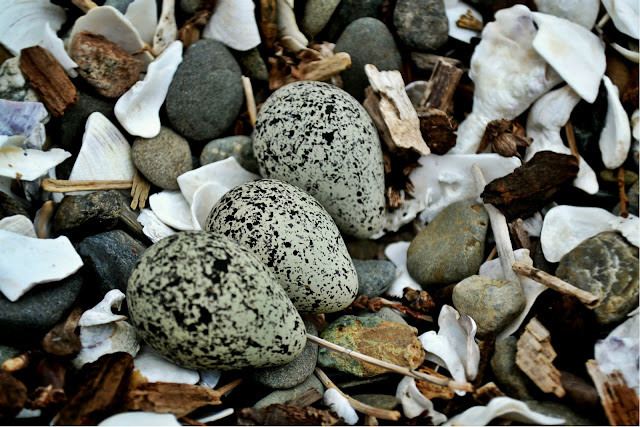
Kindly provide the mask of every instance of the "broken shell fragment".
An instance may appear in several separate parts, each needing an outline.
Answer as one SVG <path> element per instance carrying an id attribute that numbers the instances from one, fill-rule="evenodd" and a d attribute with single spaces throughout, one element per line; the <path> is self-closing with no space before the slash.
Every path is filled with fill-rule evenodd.
<path id="1" fill-rule="evenodd" d="M 103 298 L 103 300 L 91 309 L 83 313 L 79 321 L 79 326 L 94 326 L 125 320 L 127 316 L 113 314 L 112 309 L 120 310 L 123 301 L 125 297 L 121 291 L 117 290 L 110 290 Z"/>
<path id="2" fill-rule="evenodd" d="M 129 5 L 124 16 L 128 19 L 131 24 L 136 28 L 142 41 L 150 45 L 153 43 L 153 37 L 158 23 L 157 14 L 157 5 L 156 0 L 134 0 Z"/>
<path id="3" fill-rule="evenodd" d="M 278 38 L 291 38 L 290 42 L 284 44 L 287 49 L 296 52 L 303 49 L 308 45 L 308 41 L 304 34 L 299 30 L 293 9 L 294 7 L 294 0 L 277 0 L 277 18 Z"/>
<path id="4" fill-rule="evenodd" d="M 180 426 L 182 425 L 177 419 L 175 415 L 170 413 L 157 413 L 151 412 L 138 411 L 134 412 L 126 412 L 117 414 L 109 417 L 100 422 L 98 426 L 168 426 Z"/>
<path id="5" fill-rule="evenodd" d="M 406 287 L 417 290 L 422 290 L 422 287 L 412 279 L 407 270 L 407 252 L 411 242 L 401 242 L 403 241 L 390 244 L 384 250 L 385 255 L 396 267 L 396 278 L 386 292 L 390 296 L 396 298 L 402 298 L 403 294 L 403 289 Z"/>
<path id="6" fill-rule="evenodd" d="M 359 418 L 353 407 L 350 405 L 349 401 L 334 388 L 329 388 L 325 391 L 324 396 L 323 403 L 327 406 L 341 418 L 342 418 L 347 425 L 354 425 L 358 422 Z"/>
<path id="7" fill-rule="evenodd" d="M 602 0 L 602 3 L 612 19 L 614 24 L 619 31 L 635 39 L 638 39 L 640 35 L 640 6 L 637 0 Z"/>
<path id="8" fill-rule="evenodd" d="M 602 154 L 602 161 L 607 169 L 614 169 L 620 167 L 626 159 L 631 145 L 631 131 L 628 116 L 620 100 L 619 96 L 618 89 L 607 76 L 603 76 L 603 80 L 607 93 L 608 107 L 604 126 L 600 135 L 599 142 L 599 147 Z"/>
<path id="9" fill-rule="evenodd" d="M 161 14 L 153 38 L 153 54 L 157 56 L 161 54 L 166 48 L 176 41 L 178 33 L 178 29 L 175 19 L 175 0 L 163 0 Z"/>
<path id="10" fill-rule="evenodd" d="M 30 220 L 30 219 L 23 215 L 17 214 L 0 219 L 0 230 L 3 230 L 19 234 L 24 236 L 33 238 L 37 238 L 35 231 L 34 224 Z"/>
<path id="11" fill-rule="evenodd" d="M 534 0 L 538 12 L 553 15 L 576 23 L 584 27 L 589 30 L 593 28 L 597 18 L 600 6 L 600 0 Z"/>
<path id="12" fill-rule="evenodd" d="M 11 144 L 13 143 L 3 143 L 0 139 L 0 176 L 27 181 L 33 181 L 46 174 L 52 168 L 63 162 L 67 158 L 71 157 L 71 153 L 58 148 L 54 148 L 48 151 L 43 151 L 35 149 L 25 149 Z M 20 136 L 20 141 L 25 140 Z"/>
<path id="13" fill-rule="evenodd" d="M 146 138 L 153 138 L 159 134 L 161 127 L 159 112 L 161 107 L 164 102 L 171 82 L 178 66 L 182 61 L 182 41 L 175 41 L 149 65 L 147 73 L 143 81 L 139 81 L 120 97 L 114 108 L 116 118 L 129 134 Z"/>
<path id="14" fill-rule="evenodd" d="M 626 384 L 638 393 L 639 385 L 640 345 L 639 339 L 640 333 L 640 317 L 636 308 L 635 314 L 613 330 L 604 340 L 598 340 L 595 345 L 595 358 L 600 368 L 603 373 L 610 374 L 617 370 L 624 376 Z"/>
<path id="15" fill-rule="evenodd" d="M 196 371 L 181 367 L 167 360 L 154 351 L 149 345 L 142 345 L 139 352 L 133 360 L 134 366 L 134 371 L 138 371 L 148 382 L 160 382 L 190 384 L 196 384 L 200 379 L 200 374 Z"/>
<path id="16" fill-rule="evenodd" d="M 240 51 L 247 51 L 259 45 L 261 41 L 259 32 L 254 13 L 255 6 L 253 0 L 219 0 L 216 4 L 213 14 L 207 23 L 201 37 L 217 40 L 231 48 Z"/>
<path id="17" fill-rule="evenodd" d="M 164 190 L 149 197 L 149 204 L 154 214 L 166 225 L 178 230 L 191 230 L 196 229 L 191 218 L 191 213 L 189 204 L 182 194 L 178 191 Z"/>
<path id="18" fill-rule="evenodd" d="M 204 229 L 207 218 L 213 207 L 230 188 L 224 186 L 218 182 L 210 182 L 199 187 L 194 194 L 191 206 L 191 212 L 192 220 L 196 230 L 200 230 Z"/>
<path id="19" fill-rule="evenodd" d="M 145 208 L 141 210 L 137 220 L 143 227 L 143 233 L 154 243 L 164 238 L 176 233 L 177 232 L 161 221 L 153 211 Z"/>
<path id="20" fill-rule="evenodd" d="M 481 25 L 483 21 L 481 14 L 474 8 L 459 0 L 445 0 L 444 2 L 446 15 L 448 20 L 449 30 L 448 35 L 453 38 L 470 44 L 472 38 L 479 36 L 479 31 L 477 31 L 466 28 L 458 27 L 457 22 L 461 16 L 470 13 Z"/>
<path id="21" fill-rule="evenodd" d="M 466 315 L 460 316 L 459 312 L 453 307 L 445 304 L 441 310 L 438 319 L 439 330 L 437 334 L 447 338 L 458 355 L 461 362 L 464 368 L 467 380 L 472 381 L 477 376 L 480 357 L 480 350 L 475 340 L 475 336 L 477 329 L 476 323 L 471 317 Z"/>
<path id="22" fill-rule="evenodd" d="M 39 102 L 25 102 L 11 101 L 0 99 L 0 135 L 14 136 L 21 135 L 26 137 L 25 143 L 27 148 L 31 148 L 42 149 L 46 136 L 44 124 L 48 122 L 49 118 L 49 114 L 43 104 Z"/>
<path id="23" fill-rule="evenodd" d="M 6 230 L 0 230 L 0 246 L 4 254 L 0 258 L 0 290 L 8 300 L 14 302 L 36 285 L 62 280 L 76 272 L 82 267 L 83 263 L 67 236 L 61 236 L 55 239 L 41 239 L 29 237 Z"/>
<path id="24" fill-rule="evenodd" d="M 434 331 L 429 331 L 417 337 L 421 342 L 426 353 L 425 359 L 433 362 L 448 370 L 456 381 L 465 382 L 466 378 L 465 368 L 454 346 L 450 341 L 448 337 L 438 334 Z M 455 393 L 461 396 L 465 395 L 466 391 L 456 390 Z"/>
<path id="25" fill-rule="evenodd" d="M 515 399 L 508 397 L 496 397 L 491 400 L 487 406 L 474 406 L 459 414 L 450 419 L 443 425 L 450 426 L 471 425 L 482 426 L 489 425 L 492 420 L 496 418 L 501 418 L 526 424 L 541 425 L 557 425 L 564 424 L 564 419 L 547 416 L 533 411 L 524 403 Z"/>
<path id="26" fill-rule="evenodd" d="M 398 385 L 396 392 L 396 397 L 401 403 L 405 417 L 410 418 L 414 418 L 420 416 L 424 411 L 428 411 L 427 415 L 431 417 L 431 420 L 434 425 L 439 425 L 448 420 L 446 416 L 436 411 L 435 410 L 432 402 L 428 399 L 418 390 L 415 379 L 408 377 L 404 377 Z"/>

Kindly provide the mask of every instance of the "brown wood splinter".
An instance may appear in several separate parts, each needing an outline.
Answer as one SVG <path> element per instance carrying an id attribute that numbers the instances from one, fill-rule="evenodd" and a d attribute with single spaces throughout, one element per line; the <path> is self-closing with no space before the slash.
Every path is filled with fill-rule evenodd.
<path id="1" fill-rule="evenodd" d="M 627 385 L 625 380 L 621 373 L 616 370 L 610 374 L 603 373 L 595 360 L 589 360 L 586 364 L 587 370 L 595 385 L 607 418 L 609 422 L 612 426 L 625 425 L 638 425 L 639 421 L 639 400 L 634 390 Z"/>
<path id="2" fill-rule="evenodd" d="M 50 192 L 63 193 L 81 191 L 110 190 L 113 189 L 127 189 L 131 188 L 133 184 L 133 180 L 63 180 L 48 178 L 42 180 L 41 187 L 45 190 Z"/>
<path id="3" fill-rule="evenodd" d="M 150 192 L 151 184 L 139 171 L 136 171 L 132 185 L 131 193 L 132 199 L 131 205 L 131 209 L 144 208 Z"/>

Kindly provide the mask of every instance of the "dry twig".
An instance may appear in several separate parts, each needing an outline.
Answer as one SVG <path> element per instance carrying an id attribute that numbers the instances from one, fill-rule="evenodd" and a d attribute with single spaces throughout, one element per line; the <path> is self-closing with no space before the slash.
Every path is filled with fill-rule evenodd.
<path id="1" fill-rule="evenodd" d="M 133 180 L 131 192 L 132 200 L 130 208 L 135 210 L 139 207 L 141 209 L 145 207 L 147 198 L 149 197 L 149 193 L 151 186 L 150 182 L 137 170 Z"/>
<path id="2" fill-rule="evenodd" d="M 246 77 L 247 76 L 242 76 L 242 80 L 245 96 L 247 107 L 251 125 L 255 128 L 257 113 L 257 109 L 254 96 L 253 89 L 250 78 Z"/>
<path id="3" fill-rule="evenodd" d="M 131 188 L 133 184 L 133 180 L 73 180 L 75 181 L 47 178 L 42 180 L 41 187 L 45 190 L 50 192 L 63 193 L 81 191 L 107 190 L 116 189 L 126 189 Z"/>
<path id="4" fill-rule="evenodd" d="M 625 186 L 625 171 L 621 166 L 618 171 L 617 182 L 618 187 L 619 191 L 620 205 L 620 216 L 627 219 L 629 215 L 627 209 L 627 204 L 628 200 L 626 195 Z"/>

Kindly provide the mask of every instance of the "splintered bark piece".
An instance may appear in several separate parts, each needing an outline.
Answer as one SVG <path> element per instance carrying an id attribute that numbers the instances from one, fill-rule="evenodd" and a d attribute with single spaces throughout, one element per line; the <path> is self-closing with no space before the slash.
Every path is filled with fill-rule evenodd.
<path id="1" fill-rule="evenodd" d="M 336 425 L 341 423 L 341 418 L 336 417 L 334 413 L 328 410 L 323 410 L 312 407 L 308 407 L 302 408 L 294 406 L 287 406 L 280 404 L 273 404 L 266 407 L 258 409 L 251 407 L 244 408 L 239 411 L 237 421 L 238 425 L 296 425 L 300 426 L 305 425 L 316 425 L 329 426 Z"/>
<path id="2" fill-rule="evenodd" d="M 302 64 L 298 67 L 292 68 L 291 75 L 297 80 L 301 80 L 324 81 L 338 74 L 351 66 L 351 58 L 349 54 L 345 52 L 339 52 L 334 55 L 314 61 Z"/>
<path id="3" fill-rule="evenodd" d="M 10 419 L 16 416 L 26 404 L 28 399 L 26 386 L 12 375 L 4 370 L 0 370 L 0 420 L 6 419 Z"/>
<path id="4" fill-rule="evenodd" d="M 133 359 L 130 354 L 122 352 L 103 355 L 95 362 L 85 365 L 82 369 L 80 377 L 84 379 L 78 391 L 53 419 L 53 425 L 95 425 L 111 413 L 113 409 L 121 403 L 121 399 L 125 396 L 130 376 L 133 369 Z"/>
<path id="5" fill-rule="evenodd" d="M 521 218 L 516 219 L 516 220 L 509 223 L 508 226 L 512 236 L 517 246 L 520 248 L 530 249 L 531 245 L 528 234 L 523 227 L 523 222 Z"/>
<path id="6" fill-rule="evenodd" d="M 625 171 L 621 166 L 618 170 L 617 179 L 617 183 L 619 191 L 620 205 L 620 216 L 624 218 L 628 218 L 629 214 L 627 210 L 627 205 L 628 199 L 626 195 L 625 186 Z"/>
<path id="7" fill-rule="evenodd" d="M 137 170 L 133 180 L 131 190 L 132 201 L 130 207 L 135 210 L 139 207 L 140 209 L 144 208 L 150 192 L 151 185 L 149 181 Z"/>
<path id="8" fill-rule="evenodd" d="M 562 280 L 557 277 L 531 266 L 529 266 L 519 262 L 515 262 L 512 267 L 515 272 L 521 275 L 525 276 L 561 293 L 574 296 L 583 303 L 586 307 L 591 309 L 595 308 L 599 305 L 600 301 L 599 297 L 593 294 L 576 287 Z"/>
<path id="9" fill-rule="evenodd" d="M 473 398 L 479 403 L 486 406 L 493 398 L 506 396 L 498 387 L 494 382 L 489 382 L 476 390 L 473 394 Z"/>
<path id="10" fill-rule="evenodd" d="M 484 203 L 490 203 L 497 208 L 510 220 L 527 217 L 537 212 L 550 202 L 559 190 L 570 186 L 577 175 L 579 168 L 575 156 L 562 154 L 549 151 L 540 151 L 528 162 L 516 169 L 511 173 L 503 177 L 495 179 L 487 185 L 481 195 Z"/>
<path id="11" fill-rule="evenodd" d="M 276 0 L 260 0 L 260 18 L 259 27 L 262 33 L 263 37 L 262 39 L 267 49 L 272 49 L 277 37 L 277 4 Z"/>
<path id="12" fill-rule="evenodd" d="M 364 68 L 372 88 L 380 98 L 379 105 L 380 113 L 387 127 L 392 140 L 395 146 L 400 149 L 411 149 L 423 156 L 430 154 L 430 150 L 424 141 L 420 129 L 420 120 L 404 88 L 405 84 L 400 73 L 396 70 L 380 72 L 373 64 L 367 64 Z"/>
<path id="13" fill-rule="evenodd" d="M 371 86 L 368 86 L 365 90 L 365 99 L 363 103 L 363 106 L 369 114 L 377 129 L 378 130 L 383 141 L 390 152 L 398 151 L 394 143 L 389 130 L 380 111 L 380 98 Z M 391 169 L 390 166 L 388 172 L 385 165 L 385 172 L 389 173 Z"/>
<path id="14" fill-rule="evenodd" d="M 452 66 L 459 66 L 462 64 L 461 61 L 453 58 L 440 56 L 435 54 L 418 52 L 411 52 L 411 58 L 415 65 L 420 69 L 426 71 L 432 71 L 440 61 L 446 62 Z"/>
<path id="15" fill-rule="evenodd" d="M 55 116 L 62 116 L 65 110 L 78 102 L 78 96 L 77 91 L 62 67 L 51 54 L 45 49 L 39 46 L 28 47 L 20 51 L 20 69 L 29 80 L 31 85 L 37 93 L 39 98 L 45 105 L 48 111 Z"/>
<path id="16" fill-rule="evenodd" d="M 420 103 L 421 106 L 438 109 L 446 113 L 450 109 L 452 98 L 461 78 L 463 71 L 455 65 L 443 58 L 439 58 L 428 83 L 429 84 Z"/>
<path id="17" fill-rule="evenodd" d="M 61 193 L 80 191 L 111 190 L 109 189 L 126 189 L 131 188 L 133 184 L 133 180 L 64 180 L 48 178 L 42 180 L 41 186 L 45 191 Z"/>
<path id="18" fill-rule="evenodd" d="M 63 357 L 72 355 L 78 353 L 82 347 L 79 336 L 74 332 L 84 311 L 79 307 L 74 309 L 65 321 L 56 325 L 53 329 L 46 334 L 42 341 L 43 349 L 50 354 Z"/>
<path id="19" fill-rule="evenodd" d="M 178 33 L 177 40 L 183 41 L 183 47 L 185 50 L 192 44 L 201 38 L 201 31 L 199 27 L 205 26 L 214 11 L 205 9 L 196 12 L 191 18 L 187 20 Z"/>
<path id="20" fill-rule="evenodd" d="M 566 393 L 562 385 L 560 371 L 553 366 L 552 361 L 556 358 L 556 353 L 550 343 L 550 335 L 547 329 L 534 317 L 527 325 L 524 332 L 517 343 L 516 364 L 544 393 L 554 393 L 557 397 L 562 398 Z"/>
<path id="21" fill-rule="evenodd" d="M 491 226 L 496 244 L 499 259 L 504 276 L 507 281 L 511 281 L 520 284 L 518 277 L 512 269 L 515 259 L 505 216 L 497 209 L 493 206 L 485 202 L 484 206 L 488 213 L 490 220 Z M 486 186 L 486 181 L 480 168 L 474 163 L 471 169 L 477 190 L 481 193 Z"/>
<path id="22" fill-rule="evenodd" d="M 457 136 L 455 132 L 458 127 L 457 121 L 440 109 L 423 107 L 415 107 L 420 121 L 420 129 L 423 139 L 432 152 L 439 155 L 445 154 L 457 143 Z"/>
<path id="23" fill-rule="evenodd" d="M 461 15 L 457 21 L 456 20 L 456 25 L 460 28 L 468 29 L 476 31 L 482 31 L 483 27 L 483 23 L 476 18 L 469 9 L 465 14 Z"/>
<path id="24" fill-rule="evenodd" d="M 599 395 L 601 404 L 604 409 L 607 418 L 611 426 L 628 425 L 639 425 L 639 400 L 634 390 L 627 385 L 625 380 L 621 373 L 616 370 L 610 374 L 606 374 L 601 371 L 597 362 L 591 359 L 586 362 L 587 370 L 595 385 Z"/>
<path id="25" fill-rule="evenodd" d="M 454 390 L 447 387 L 440 386 L 427 381 L 420 380 L 416 380 L 416 385 L 418 389 L 427 399 L 440 398 L 446 400 L 450 400 L 454 398 L 455 394 Z M 441 378 L 446 379 L 446 377 L 432 369 L 425 366 L 420 366 L 417 371 Z"/>

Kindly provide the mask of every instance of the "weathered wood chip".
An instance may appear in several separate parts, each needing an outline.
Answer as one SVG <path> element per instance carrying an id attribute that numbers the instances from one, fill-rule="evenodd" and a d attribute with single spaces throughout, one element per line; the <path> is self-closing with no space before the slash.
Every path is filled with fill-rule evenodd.
<path id="1" fill-rule="evenodd" d="M 434 154 L 443 155 L 447 153 L 457 143 L 457 135 L 455 132 L 458 127 L 457 121 L 443 111 L 435 108 L 419 107 L 415 107 L 420 121 L 420 130 L 424 140 L 430 149 Z"/>
<path id="2" fill-rule="evenodd" d="M 286 406 L 296 406 L 302 408 L 306 407 L 322 399 L 323 395 L 315 389 L 309 389 L 296 398 L 286 402 Z"/>
<path id="3" fill-rule="evenodd" d="M 0 370 L 0 420 L 14 418 L 27 403 L 27 388 L 23 383 L 4 370 Z"/>
<path id="4" fill-rule="evenodd" d="M 213 12 L 212 10 L 205 10 L 198 10 L 191 18 L 187 20 L 178 33 L 177 39 L 182 41 L 185 50 L 193 43 L 201 38 L 201 31 L 199 27 L 203 27 L 207 23 Z"/>
<path id="5" fill-rule="evenodd" d="M 438 398 L 446 400 L 454 399 L 455 392 L 452 388 L 445 387 L 423 380 L 416 380 L 416 385 L 419 391 L 428 399 Z M 428 374 L 445 379 L 447 377 L 426 366 L 422 366 L 417 369 L 420 372 Z"/>
<path id="6" fill-rule="evenodd" d="M 197 409 L 204 406 L 221 404 L 220 400 L 222 393 L 218 390 L 214 390 L 207 387 L 187 384 L 156 382 L 154 383 L 145 383 L 128 392 L 127 399 L 127 407 L 132 410 L 138 410 L 155 412 L 160 413 L 173 413 L 178 418 L 185 416 Z"/>
<path id="7" fill-rule="evenodd" d="M 294 406 L 287 406 L 280 404 L 273 404 L 260 409 L 251 408 L 244 408 L 239 411 L 237 425 L 318 425 L 329 426 L 341 424 L 341 418 L 331 411 L 318 409 L 311 407 L 302 408 Z"/>
<path id="8" fill-rule="evenodd" d="M 487 405 L 493 398 L 498 397 L 506 396 L 498 387 L 494 382 L 489 382 L 476 390 L 473 394 L 473 398 L 482 405 Z"/>
<path id="9" fill-rule="evenodd" d="M 63 357 L 73 355 L 79 352 L 82 346 L 80 340 L 79 335 L 74 333 L 83 312 L 82 308 L 75 308 L 65 321 L 58 324 L 50 331 L 46 334 L 42 341 L 42 346 L 45 351 L 50 354 Z"/>
<path id="10" fill-rule="evenodd" d="M 419 105 L 429 108 L 434 108 L 446 113 L 451 109 L 453 96 L 463 74 L 463 71 L 459 68 L 447 58 L 440 57 L 437 61 L 429 81 L 429 85 L 425 92 Z"/>
<path id="11" fill-rule="evenodd" d="M 277 17 L 276 0 L 260 0 L 260 18 L 259 27 L 263 35 L 262 39 L 266 48 L 268 49 L 272 49 L 277 38 Z"/>
<path id="12" fill-rule="evenodd" d="M 593 380 L 599 395 L 601 404 L 604 409 L 607 419 L 612 426 L 625 425 L 639 425 L 639 400 L 637 395 L 633 389 L 628 386 L 622 374 L 617 370 L 610 374 L 603 373 L 599 368 L 598 363 L 594 360 L 589 360 L 586 364 L 588 372 Z"/>

